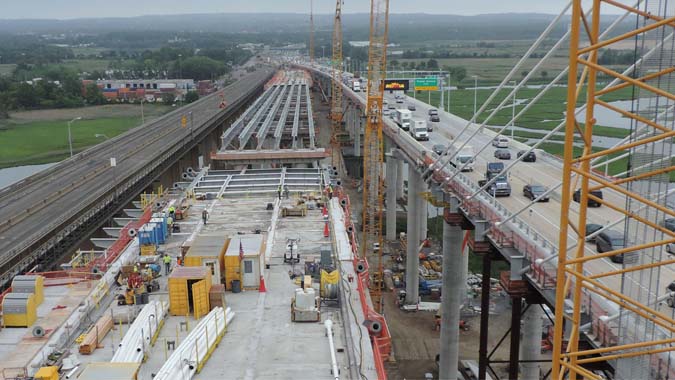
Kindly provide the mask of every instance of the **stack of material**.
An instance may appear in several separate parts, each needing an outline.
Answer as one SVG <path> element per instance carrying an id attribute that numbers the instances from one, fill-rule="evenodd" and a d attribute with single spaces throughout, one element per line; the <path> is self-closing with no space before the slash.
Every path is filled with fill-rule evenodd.
<path id="1" fill-rule="evenodd" d="M 145 305 L 119 344 L 118 348 L 111 360 L 112 363 L 117 363 L 124 362 L 126 363 L 143 361 L 146 353 L 154 342 L 163 323 L 168 310 L 168 305 L 164 302 L 153 300 L 149 304 Z"/>
<path id="2" fill-rule="evenodd" d="M 225 295 L 225 285 L 221 284 L 213 284 L 209 292 L 209 301 L 210 309 L 212 310 L 217 307 L 226 308 Z"/>
<path id="3" fill-rule="evenodd" d="M 180 344 L 160 369 L 153 379 L 158 380 L 191 379 L 195 374 L 199 372 L 208 359 L 226 331 L 226 325 L 229 324 L 234 316 L 234 312 L 229 309 L 225 310 L 219 307 L 215 307 L 210 313 L 206 315 Z"/>
<path id="4" fill-rule="evenodd" d="M 113 327 L 113 322 L 111 317 L 109 314 L 105 314 L 92 326 L 85 336 L 79 347 L 79 352 L 82 354 L 92 354 L 93 352 L 103 340 L 107 334 Z"/>

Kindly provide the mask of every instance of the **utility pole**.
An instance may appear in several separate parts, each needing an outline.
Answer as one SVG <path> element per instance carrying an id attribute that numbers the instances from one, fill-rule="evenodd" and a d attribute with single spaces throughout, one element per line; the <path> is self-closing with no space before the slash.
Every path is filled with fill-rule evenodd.
<path id="1" fill-rule="evenodd" d="M 68 127 L 68 137 L 69 145 L 70 157 L 74 156 L 73 155 L 72 137 L 71 130 L 71 126 L 74 121 L 80 120 L 83 118 L 81 117 L 77 117 L 71 120 L 67 123 Z"/>
<path id="2" fill-rule="evenodd" d="M 514 88 L 513 99 L 512 106 L 512 110 L 511 129 L 511 140 L 515 139 L 514 138 L 515 116 L 516 96 L 516 81 L 512 81 Z"/>
<path id="3" fill-rule="evenodd" d="M 473 76 L 474 80 L 474 98 L 473 117 L 475 118 L 477 110 L 477 76 L 475 75 Z"/>

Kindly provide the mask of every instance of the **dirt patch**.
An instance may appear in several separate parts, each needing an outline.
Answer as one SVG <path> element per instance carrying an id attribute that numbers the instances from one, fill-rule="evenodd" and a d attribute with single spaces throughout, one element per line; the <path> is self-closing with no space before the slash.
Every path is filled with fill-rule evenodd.
<path id="1" fill-rule="evenodd" d="M 11 122 L 20 123 L 24 123 L 37 121 L 70 120 L 77 117 L 81 117 L 85 119 L 113 118 L 118 117 L 141 117 L 141 109 L 140 105 L 130 104 L 115 104 L 113 105 L 106 105 L 66 109 L 58 109 L 38 110 L 11 112 L 10 117 Z M 163 114 L 171 110 L 171 106 L 157 105 L 149 105 L 145 104 L 143 110 L 146 118 L 152 118 Z"/>

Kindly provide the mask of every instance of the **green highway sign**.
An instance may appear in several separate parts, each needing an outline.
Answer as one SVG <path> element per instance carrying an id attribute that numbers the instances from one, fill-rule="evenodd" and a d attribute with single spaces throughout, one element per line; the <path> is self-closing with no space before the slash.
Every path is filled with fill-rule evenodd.
<path id="1" fill-rule="evenodd" d="M 415 90 L 424 91 L 435 91 L 439 90 L 439 87 L 438 78 L 416 78 L 414 82 L 414 88 Z"/>

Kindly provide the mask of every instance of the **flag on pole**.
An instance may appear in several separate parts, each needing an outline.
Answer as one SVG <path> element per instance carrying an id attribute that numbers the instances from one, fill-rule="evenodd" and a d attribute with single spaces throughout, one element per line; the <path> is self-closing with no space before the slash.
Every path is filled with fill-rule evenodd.
<path id="1" fill-rule="evenodd" d="M 241 239 L 240 238 L 239 253 L 239 257 L 240 261 L 243 260 L 244 256 L 244 251 Z"/>

